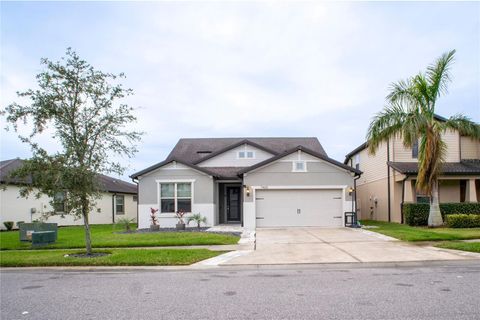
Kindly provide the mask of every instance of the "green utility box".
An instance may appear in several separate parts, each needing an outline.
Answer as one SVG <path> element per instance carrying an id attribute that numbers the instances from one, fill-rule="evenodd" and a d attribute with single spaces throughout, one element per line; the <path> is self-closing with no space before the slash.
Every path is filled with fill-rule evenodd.
<path id="1" fill-rule="evenodd" d="M 32 235 L 34 232 L 47 231 L 52 231 L 54 234 L 54 241 L 58 240 L 57 239 L 58 227 L 57 223 L 49 223 L 35 222 L 33 223 L 21 223 L 19 226 L 19 233 L 20 241 L 32 241 Z"/>
<path id="2" fill-rule="evenodd" d="M 32 246 L 39 246 L 54 243 L 56 239 L 56 233 L 53 231 L 36 231 L 32 233 Z"/>

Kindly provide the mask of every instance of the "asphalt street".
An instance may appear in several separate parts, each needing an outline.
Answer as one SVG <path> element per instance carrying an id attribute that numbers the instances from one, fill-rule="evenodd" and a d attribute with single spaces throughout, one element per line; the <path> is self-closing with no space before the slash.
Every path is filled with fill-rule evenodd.
<path id="1" fill-rule="evenodd" d="M 480 261 L 457 261 L 451 262 L 371 265 L 365 264 L 276 266 L 262 267 L 223 267 L 205 270 L 107 270 L 95 271 L 3 269 L 0 274 L 1 286 L 1 319 L 222 319 L 463 319 L 480 319 Z"/>

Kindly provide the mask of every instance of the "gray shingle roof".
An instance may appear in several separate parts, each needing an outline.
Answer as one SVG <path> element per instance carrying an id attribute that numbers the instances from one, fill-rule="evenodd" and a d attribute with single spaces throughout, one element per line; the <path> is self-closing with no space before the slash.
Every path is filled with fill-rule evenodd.
<path id="1" fill-rule="evenodd" d="M 444 163 L 442 167 L 441 174 L 446 175 L 476 175 L 480 174 L 480 160 L 463 160 L 460 162 L 448 162 Z M 388 165 L 397 171 L 403 174 L 411 174 L 413 175 L 418 173 L 418 163 L 414 162 L 388 162 Z"/>
<path id="2" fill-rule="evenodd" d="M 276 137 L 272 138 L 252 138 L 240 137 L 238 138 L 184 138 L 179 140 L 167 158 L 167 160 L 176 159 L 188 163 L 195 164 L 204 158 L 211 157 L 211 154 L 216 154 L 221 153 L 229 149 L 234 145 L 251 142 L 254 146 L 257 145 L 265 150 L 277 155 L 300 145 L 316 152 L 320 154 L 327 155 L 317 138 L 313 137 L 305 137 L 283 138 Z M 210 153 L 200 153 L 207 151 Z"/>
<path id="3" fill-rule="evenodd" d="M 268 162 L 276 160 L 297 150 L 302 150 L 338 166 L 361 175 L 361 172 L 328 157 L 326 153 L 317 138 L 311 137 L 306 137 L 300 138 L 296 138 L 196 138 L 180 139 L 167 158 L 167 159 L 131 175 L 132 178 L 137 178 L 142 175 L 173 161 L 176 161 L 197 170 L 201 171 L 214 177 L 223 179 L 230 178 L 236 178 L 240 175 Z M 249 167 L 201 167 L 196 164 L 243 144 L 249 144 L 272 154 L 271 158 L 256 165 Z"/>
<path id="4" fill-rule="evenodd" d="M 8 160 L 0 161 L 0 183 L 21 184 L 28 184 L 32 183 L 31 175 L 25 178 L 26 179 L 12 178 L 10 177 L 10 173 L 19 168 L 23 165 L 23 160 L 17 158 Z M 119 179 L 100 174 L 98 177 L 99 184 L 103 186 L 105 191 L 112 192 L 122 193 L 137 194 L 137 187 L 135 184 L 129 183 Z"/>
<path id="5" fill-rule="evenodd" d="M 302 146 L 298 146 L 289 150 L 288 150 L 283 153 L 271 158 L 244 169 L 238 173 L 245 173 L 263 166 L 267 164 L 282 158 L 296 151 L 300 150 L 311 155 L 328 162 L 344 169 L 352 172 L 357 175 L 361 175 L 363 171 L 357 170 L 357 169 L 337 161 L 325 155 L 321 154 L 309 149 Z"/>

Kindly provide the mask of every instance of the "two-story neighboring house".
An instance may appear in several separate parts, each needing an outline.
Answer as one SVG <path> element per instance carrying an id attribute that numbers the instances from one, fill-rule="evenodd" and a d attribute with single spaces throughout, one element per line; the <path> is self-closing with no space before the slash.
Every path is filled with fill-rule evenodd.
<path id="1" fill-rule="evenodd" d="M 353 210 L 352 193 L 355 177 L 361 175 L 360 171 L 328 157 L 317 138 L 201 138 L 199 139 L 180 139 L 167 158 L 163 161 L 132 175 L 131 178 L 138 180 L 139 194 L 139 228 L 148 228 L 150 224 L 150 208 L 159 209 L 158 216 L 161 227 L 173 227 L 176 223 L 175 212 L 182 210 L 188 213 L 199 213 L 207 218 L 207 225 L 230 224 L 243 224 L 248 230 L 260 227 L 313 226 L 344 226 L 344 212 Z"/>
<path id="2" fill-rule="evenodd" d="M 375 155 L 369 154 L 367 143 L 363 144 L 346 155 L 344 163 L 354 167 L 363 172 L 362 176 L 356 181 L 357 199 L 357 214 L 360 219 L 368 219 L 399 222 L 403 223 L 402 204 L 406 202 L 429 202 L 429 197 L 416 191 L 415 184 L 418 171 L 418 143 L 411 148 L 405 148 L 401 137 L 391 139 L 387 142 L 380 145 Z M 439 199 L 440 203 L 451 202 L 477 202 L 480 197 L 480 141 L 461 136 L 455 131 L 446 131 L 442 137 L 447 146 L 447 151 L 445 161 L 439 181 Z"/>

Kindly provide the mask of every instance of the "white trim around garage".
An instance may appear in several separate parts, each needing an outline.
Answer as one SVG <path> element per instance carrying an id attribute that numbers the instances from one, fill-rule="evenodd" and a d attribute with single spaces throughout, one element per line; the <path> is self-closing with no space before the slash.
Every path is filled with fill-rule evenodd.
<path id="1" fill-rule="evenodd" d="M 252 196 L 253 198 L 251 202 L 243 202 L 244 210 L 244 226 L 248 229 L 256 230 L 256 191 L 259 190 L 322 190 L 322 189 L 326 190 L 330 189 L 337 190 L 341 190 L 342 212 L 342 225 L 345 226 L 345 212 L 351 210 L 347 207 L 352 201 L 346 201 L 346 197 L 345 194 L 348 187 L 347 185 L 294 185 L 290 186 L 286 185 L 287 186 L 249 186 L 252 190 Z"/>

